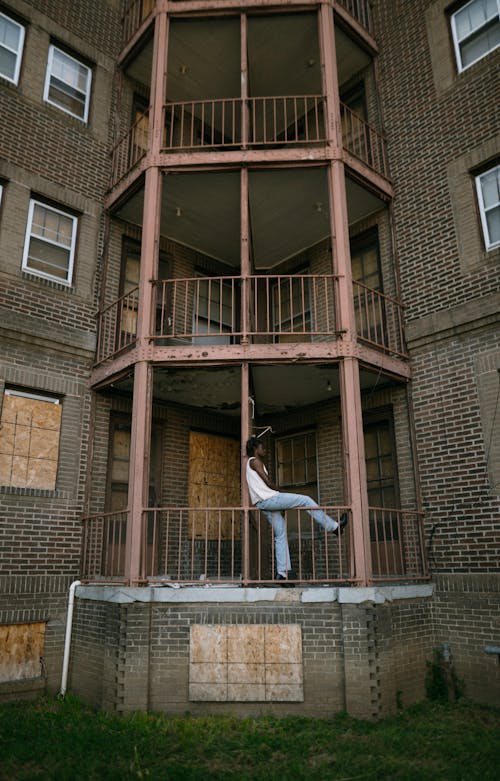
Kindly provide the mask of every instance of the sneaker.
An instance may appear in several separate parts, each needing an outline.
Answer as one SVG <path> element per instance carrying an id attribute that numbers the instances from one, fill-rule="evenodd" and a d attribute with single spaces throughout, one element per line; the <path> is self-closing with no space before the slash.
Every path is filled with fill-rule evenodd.
<path id="1" fill-rule="evenodd" d="M 347 513 L 343 513 L 341 514 L 339 523 L 336 529 L 332 532 L 335 536 L 339 536 L 339 530 L 341 535 L 343 530 L 344 529 L 348 522 L 348 515 Z"/>
<path id="2" fill-rule="evenodd" d="M 280 586 L 283 587 L 292 587 L 295 585 L 294 584 L 288 581 L 287 577 L 279 573 L 276 576 L 275 580 L 278 581 Z"/>

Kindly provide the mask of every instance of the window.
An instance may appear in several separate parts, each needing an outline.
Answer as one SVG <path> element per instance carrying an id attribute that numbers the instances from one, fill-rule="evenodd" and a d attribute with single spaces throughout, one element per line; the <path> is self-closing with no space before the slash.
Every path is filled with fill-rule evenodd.
<path id="1" fill-rule="evenodd" d="M 17 85 L 19 78 L 25 32 L 24 27 L 20 24 L 11 19 L 4 14 L 0 12 L 0 76 Z"/>
<path id="2" fill-rule="evenodd" d="M 451 26 L 459 73 L 464 70 L 495 49 L 500 45 L 500 0 L 470 0 L 451 16 Z"/>
<path id="3" fill-rule="evenodd" d="M 489 250 L 500 246 L 500 165 L 497 166 L 476 177 L 476 184 L 483 232 L 486 249 Z"/>
<path id="4" fill-rule="evenodd" d="M 30 204 L 22 268 L 42 277 L 58 281 L 69 286 L 72 281 L 77 223 L 77 218 L 36 200 L 32 199 Z"/>
<path id="5" fill-rule="evenodd" d="M 316 495 L 317 472 L 316 449 L 316 437 L 314 431 L 278 439 L 276 443 L 276 452 L 278 484 L 283 487 L 290 486 L 310 486 Z M 307 490 L 302 493 L 309 493 Z"/>
<path id="6" fill-rule="evenodd" d="M 384 507 L 393 508 L 397 507 L 398 497 L 394 444 L 391 421 L 388 417 L 365 424 L 364 429 L 365 458 L 366 462 L 368 496 L 370 507 Z"/>
<path id="7" fill-rule="evenodd" d="M 86 123 L 88 118 L 88 114 L 91 79 L 91 72 L 90 68 L 54 46 L 50 46 L 44 93 L 44 100 Z"/>
<path id="8" fill-rule="evenodd" d="M 3 400 L 0 431 L 0 483 L 5 486 L 54 490 L 56 486 L 62 406 L 58 398 L 12 389 L 6 389 Z"/>

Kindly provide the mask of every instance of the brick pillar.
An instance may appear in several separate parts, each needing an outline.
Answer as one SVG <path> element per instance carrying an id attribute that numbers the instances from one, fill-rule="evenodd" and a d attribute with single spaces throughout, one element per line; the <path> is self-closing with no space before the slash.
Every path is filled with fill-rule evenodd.
<path id="1" fill-rule="evenodd" d="M 380 711 L 379 697 L 380 685 L 380 671 L 377 661 L 376 641 L 374 619 L 374 607 L 370 606 L 343 604 L 342 609 L 344 653 L 345 705 L 348 714 L 361 718 L 378 718 Z"/>
<path id="2" fill-rule="evenodd" d="M 150 633 L 151 621 L 151 604 L 133 603 L 121 606 L 120 611 L 119 633 L 115 667 L 116 690 L 115 695 L 115 710 L 119 712 L 147 711 L 149 706 Z"/>

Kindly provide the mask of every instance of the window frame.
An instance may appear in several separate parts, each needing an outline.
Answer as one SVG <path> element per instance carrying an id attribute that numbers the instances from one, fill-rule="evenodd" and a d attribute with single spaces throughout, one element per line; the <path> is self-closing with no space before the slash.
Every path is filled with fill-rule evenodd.
<path id="1" fill-rule="evenodd" d="M 73 281 L 74 264 L 75 258 L 76 240 L 78 225 L 78 217 L 73 214 L 64 211 L 36 198 L 31 198 L 29 207 L 24 246 L 22 264 L 22 270 L 32 275 L 37 276 L 68 287 L 72 287 Z M 61 215 L 71 220 L 73 224 L 72 230 L 71 245 L 69 249 L 69 258 L 67 276 L 66 280 L 49 273 L 30 268 L 28 264 L 30 243 L 33 236 L 32 231 L 34 210 L 37 205 Z M 34 236 L 36 238 L 57 247 L 62 247 L 63 245 L 44 237 Z"/>
<path id="2" fill-rule="evenodd" d="M 500 162 L 491 168 L 484 170 L 475 176 L 475 184 L 478 202 L 480 219 L 482 228 L 484 244 L 487 252 L 499 249 L 500 247 L 500 240 L 493 242 L 490 241 L 489 233 L 489 229 L 487 221 L 487 212 L 493 208 L 500 208 L 500 196 L 498 203 L 493 207 L 486 207 L 484 201 L 481 179 L 496 170 L 500 173 Z"/>
<path id="3" fill-rule="evenodd" d="M 78 59 L 56 44 L 51 44 L 49 48 L 43 97 L 44 101 L 71 116 L 88 125 L 88 119 L 90 103 L 90 96 L 92 81 L 92 68 L 83 61 Z M 50 98 L 50 90 L 52 74 L 52 70 L 55 50 L 78 65 L 86 69 L 87 73 L 86 82 L 84 113 L 83 117 L 76 114 L 64 106 Z"/>
<path id="4" fill-rule="evenodd" d="M 464 65 L 462 59 L 461 45 L 481 30 L 486 27 L 489 22 L 496 17 L 493 16 L 483 25 L 477 28 L 464 38 L 459 39 L 456 23 L 456 19 L 457 15 L 476 0 L 468 0 L 468 2 L 463 3 L 450 14 L 450 22 L 453 44 L 458 72 L 461 73 L 469 68 L 497 49 L 500 45 L 498 44 L 481 55 L 468 64 Z M 500 0 L 496 0 L 497 4 L 497 16 L 500 23 Z"/>
<path id="5" fill-rule="evenodd" d="M 24 48 L 25 36 L 26 30 L 25 26 L 5 13 L 0 8 L 0 16 L 5 18 L 9 22 L 19 28 L 20 32 L 19 47 L 16 53 L 16 64 L 13 78 L 11 78 L 0 72 L 0 78 L 1 78 L 17 86 L 18 85 Z M 0 44 L 1 47 L 11 52 L 14 51 L 3 44 Z"/>

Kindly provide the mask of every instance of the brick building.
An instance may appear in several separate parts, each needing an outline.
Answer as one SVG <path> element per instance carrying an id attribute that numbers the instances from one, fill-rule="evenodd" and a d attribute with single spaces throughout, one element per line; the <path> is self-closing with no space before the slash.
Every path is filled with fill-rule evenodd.
<path id="1" fill-rule="evenodd" d="M 330 715 L 343 708 L 361 716 L 378 716 L 424 696 L 426 661 L 445 643 L 470 698 L 498 703 L 500 688 L 498 653 L 500 426 L 499 264 L 500 258 L 500 8 L 496 0 L 274 2 L 206 0 L 80 0 L 3 0 L 0 4 L 0 512 L 0 697 L 58 690 L 61 679 L 88 701 L 108 709 Z M 346 511 L 350 520 L 343 536 L 329 535 L 302 510 L 286 512 L 292 588 L 277 588 L 273 527 L 250 503 L 244 478 L 246 440 L 251 433 L 265 441 L 270 471 L 283 488 L 310 495 L 336 521 Z M 62 664 L 69 587 L 75 597 L 69 670 Z"/>

